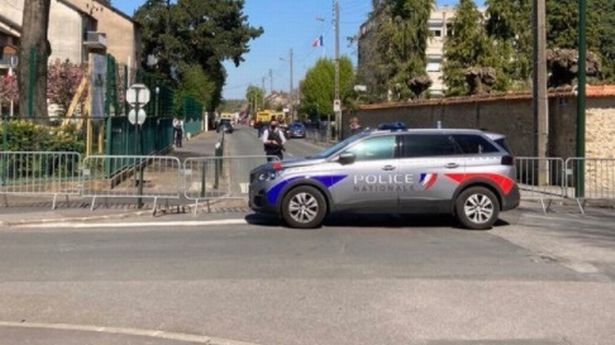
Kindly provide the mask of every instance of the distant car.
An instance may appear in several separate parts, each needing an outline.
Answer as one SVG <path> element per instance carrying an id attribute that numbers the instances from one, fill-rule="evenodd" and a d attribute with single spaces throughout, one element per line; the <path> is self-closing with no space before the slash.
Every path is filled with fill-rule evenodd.
<path id="1" fill-rule="evenodd" d="M 520 197 L 514 160 L 508 149 L 503 135 L 468 129 L 404 129 L 398 125 L 384 130 L 365 131 L 355 135 L 315 155 L 302 160 L 278 161 L 263 165 L 251 171 L 249 191 L 250 207 L 257 212 L 278 214 L 290 227 L 311 228 L 319 226 L 327 215 L 335 212 L 370 213 L 453 214 L 464 227 L 471 229 L 489 229 L 497 221 L 500 211 L 512 210 L 519 205 Z"/>
<path id="2" fill-rule="evenodd" d="M 225 133 L 232 133 L 234 130 L 233 126 L 230 120 L 224 119 L 222 119 L 219 124 L 218 128 L 217 129 L 218 132 L 222 131 Z"/>
<path id="3" fill-rule="evenodd" d="M 287 131 L 288 138 L 305 138 L 306 134 L 306 129 L 305 125 L 301 123 L 295 122 L 290 125 Z"/>

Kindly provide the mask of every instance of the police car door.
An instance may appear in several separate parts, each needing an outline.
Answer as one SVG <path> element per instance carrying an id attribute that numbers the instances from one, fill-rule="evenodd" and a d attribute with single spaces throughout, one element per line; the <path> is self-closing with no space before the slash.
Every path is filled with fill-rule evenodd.
<path id="1" fill-rule="evenodd" d="M 432 213 L 449 212 L 451 200 L 457 186 L 455 182 L 447 178 L 447 174 L 464 172 L 465 166 L 459 155 L 459 149 L 451 135 L 446 133 L 424 134 L 417 133 L 402 135 L 400 151 L 399 170 L 410 183 L 400 192 L 400 213 Z"/>
<path id="2" fill-rule="evenodd" d="M 398 165 L 397 158 L 397 140 L 395 134 L 387 135 L 368 137 L 352 145 L 343 151 L 341 155 L 348 154 L 354 155 L 354 161 L 350 163 L 339 163 L 338 170 L 346 177 L 331 189 L 332 196 L 335 209 L 339 211 L 344 210 L 358 212 L 376 212 L 380 211 L 391 212 L 396 212 L 398 204 L 398 192 L 397 188 L 401 181 L 396 178 Z"/>

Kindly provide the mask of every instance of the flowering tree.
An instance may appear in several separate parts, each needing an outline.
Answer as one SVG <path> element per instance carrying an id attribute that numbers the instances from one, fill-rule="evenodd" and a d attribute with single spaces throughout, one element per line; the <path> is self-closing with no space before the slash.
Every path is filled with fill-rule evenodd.
<path id="1" fill-rule="evenodd" d="M 11 76 L 6 75 L 6 76 L 0 78 L 0 105 L 7 105 L 12 99 L 16 103 L 18 99 L 18 93 L 17 80 L 15 75 Z M 0 106 L 0 110 L 2 107 Z"/>
<path id="2" fill-rule="evenodd" d="M 57 59 L 54 63 L 49 66 L 48 75 L 48 81 L 47 96 L 50 102 L 60 105 L 66 112 L 74 96 L 85 73 L 85 69 L 83 66 L 74 64 L 67 60 L 63 62 Z M 84 93 L 81 100 L 83 101 Z"/>

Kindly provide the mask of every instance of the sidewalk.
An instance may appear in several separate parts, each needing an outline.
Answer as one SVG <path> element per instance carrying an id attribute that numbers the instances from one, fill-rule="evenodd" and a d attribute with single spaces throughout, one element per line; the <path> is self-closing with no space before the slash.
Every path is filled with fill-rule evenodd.
<path id="1" fill-rule="evenodd" d="M 142 209 L 137 208 L 135 199 L 129 198 L 101 198 L 96 200 L 96 207 L 92 212 L 90 208 L 92 199 L 73 196 L 67 199 L 62 196 L 57 198 L 56 209 L 52 211 L 53 197 L 49 196 L 21 197 L 10 195 L 0 196 L 0 226 L 9 226 L 23 224 L 36 224 L 52 222 L 83 221 L 113 219 L 121 219 L 154 214 L 153 209 L 153 199 L 143 198 L 144 205 Z M 189 157 L 195 157 L 210 156 L 214 154 L 214 148 L 219 135 L 214 131 L 202 133 L 183 143 L 183 147 L 173 149 L 166 155 L 178 157 L 182 161 Z M 191 212 L 192 205 L 187 204 L 184 200 L 158 200 L 158 214 L 165 213 L 176 213 Z M 165 210 L 161 212 L 161 208 Z"/>

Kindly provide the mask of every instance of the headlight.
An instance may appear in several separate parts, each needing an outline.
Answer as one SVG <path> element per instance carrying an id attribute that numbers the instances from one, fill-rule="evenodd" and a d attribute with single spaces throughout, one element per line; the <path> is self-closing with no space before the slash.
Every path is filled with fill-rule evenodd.
<path id="1" fill-rule="evenodd" d="M 277 178 L 278 176 L 278 172 L 276 171 L 267 171 L 260 174 L 259 173 L 258 180 L 261 181 L 271 181 Z"/>

